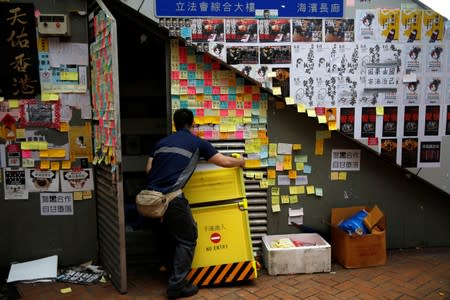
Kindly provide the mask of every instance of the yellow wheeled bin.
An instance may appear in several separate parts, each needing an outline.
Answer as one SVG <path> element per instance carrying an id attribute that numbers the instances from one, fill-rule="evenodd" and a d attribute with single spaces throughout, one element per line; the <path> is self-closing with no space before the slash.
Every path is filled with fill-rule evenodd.
<path id="1" fill-rule="evenodd" d="M 244 186 L 242 170 L 238 168 L 225 169 L 221 168 L 214 168 L 210 169 L 197 169 L 183 191 L 192 208 L 193 216 L 197 223 L 198 231 L 198 239 L 191 270 L 187 277 L 189 281 L 198 286 L 207 286 L 250 280 L 257 278 L 256 262 L 254 259 L 249 226 L 248 209 Z"/>

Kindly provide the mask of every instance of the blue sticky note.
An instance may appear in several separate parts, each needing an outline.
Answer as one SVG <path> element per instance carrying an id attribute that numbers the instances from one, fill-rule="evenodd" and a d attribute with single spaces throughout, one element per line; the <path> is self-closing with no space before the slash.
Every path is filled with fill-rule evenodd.
<path id="1" fill-rule="evenodd" d="M 311 174 L 312 170 L 312 166 L 310 165 L 306 165 L 305 163 L 304 168 L 304 170 L 303 170 L 305 174 Z"/>

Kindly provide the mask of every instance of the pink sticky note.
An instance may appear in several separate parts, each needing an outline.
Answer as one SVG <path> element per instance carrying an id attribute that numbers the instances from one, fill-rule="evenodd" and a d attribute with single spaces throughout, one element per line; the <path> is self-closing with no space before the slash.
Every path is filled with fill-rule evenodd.
<path id="1" fill-rule="evenodd" d="M 178 80 L 180 77 L 180 72 L 178 71 L 172 71 L 171 74 L 171 79 L 176 80 Z"/>
<path id="2" fill-rule="evenodd" d="M 220 112 L 220 116 L 224 117 L 228 116 L 228 110 L 226 109 L 221 109 Z"/>
<path id="3" fill-rule="evenodd" d="M 30 150 L 22 150 L 22 158 L 32 158 L 32 151 Z"/>
<path id="4" fill-rule="evenodd" d="M 204 115 L 204 109 L 196 109 L 196 116 L 203 117 Z"/>
<path id="5" fill-rule="evenodd" d="M 212 101 L 210 100 L 205 100 L 204 103 L 204 108 L 208 109 L 212 109 Z"/>
<path id="6" fill-rule="evenodd" d="M 229 101 L 228 104 L 228 109 L 236 109 L 236 102 L 233 101 Z"/>
<path id="7" fill-rule="evenodd" d="M 195 95 L 196 93 L 196 88 L 194 87 L 190 87 L 186 88 L 188 89 L 188 94 L 191 95 Z"/>
<path id="8" fill-rule="evenodd" d="M 244 137 L 244 133 L 241 129 L 240 131 L 236 131 L 235 134 L 236 139 L 243 139 Z"/>
<path id="9" fill-rule="evenodd" d="M 236 115 L 237 117 L 241 117 L 244 116 L 244 110 L 242 109 L 237 109 L 236 111 Z"/>
<path id="10" fill-rule="evenodd" d="M 189 86 L 188 85 L 188 80 L 184 79 L 180 80 L 180 86 L 185 87 Z"/>
<path id="11" fill-rule="evenodd" d="M 223 101 L 224 100 L 228 100 L 228 95 L 226 94 L 221 94 L 220 96 L 220 100 Z"/>
<path id="12" fill-rule="evenodd" d="M 215 94 L 215 95 L 220 94 L 220 87 L 213 87 L 212 89 L 212 93 Z"/>
<path id="13" fill-rule="evenodd" d="M 244 108 L 247 109 L 251 109 L 252 107 L 252 102 L 250 101 L 244 101 Z"/>
<path id="14" fill-rule="evenodd" d="M 213 135 L 213 132 L 210 130 L 206 131 L 204 131 L 204 138 L 207 139 L 211 139 Z"/>

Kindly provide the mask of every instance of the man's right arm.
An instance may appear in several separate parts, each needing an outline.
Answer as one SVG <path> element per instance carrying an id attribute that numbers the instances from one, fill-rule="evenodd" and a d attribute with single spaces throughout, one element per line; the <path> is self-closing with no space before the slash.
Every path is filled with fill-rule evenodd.
<path id="1" fill-rule="evenodd" d="M 238 167 L 243 167 L 245 166 L 245 162 L 243 158 L 237 158 L 226 156 L 220 153 L 217 153 L 211 157 L 208 161 L 208 162 L 225 168 Z"/>

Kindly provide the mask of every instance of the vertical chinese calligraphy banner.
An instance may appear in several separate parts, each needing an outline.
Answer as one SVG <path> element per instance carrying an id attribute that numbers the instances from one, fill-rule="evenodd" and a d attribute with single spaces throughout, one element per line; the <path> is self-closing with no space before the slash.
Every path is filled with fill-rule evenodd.
<path id="1" fill-rule="evenodd" d="M 0 96 L 12 99 L 25 99 L 34 98 L 36 94 L 40 93 L 40 88 L 38 66 L 38 57 L 36 37 L 36 30 L 34 12 L 34 7 L 32 3 L 22 3 L 18 4 L 10 3 L 0 3 L 0 56 L 2 59 L 0 61 Z"/>

